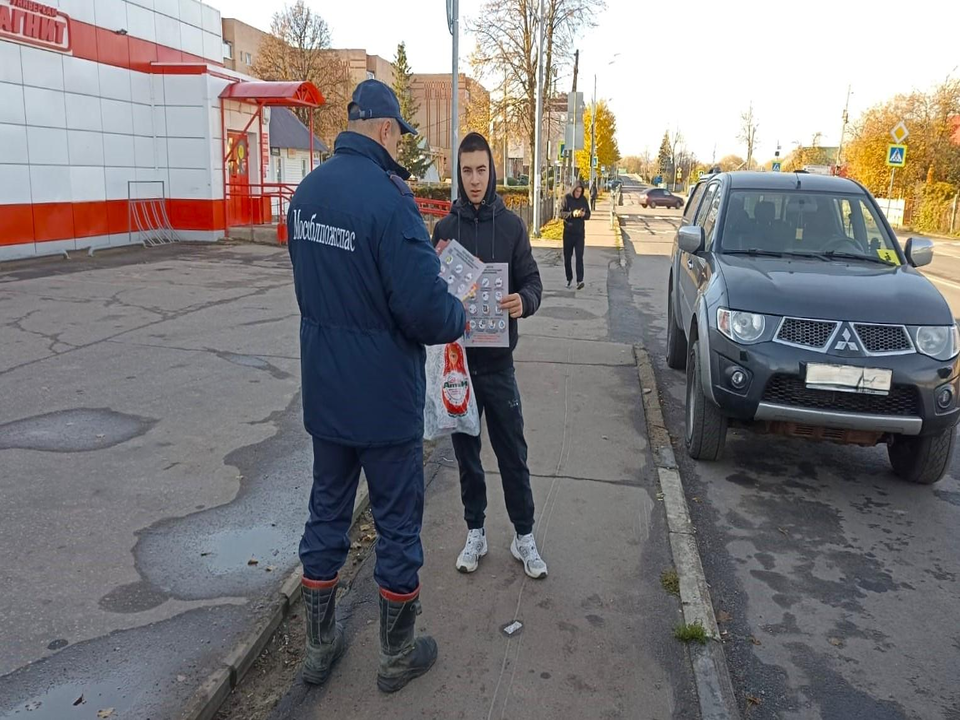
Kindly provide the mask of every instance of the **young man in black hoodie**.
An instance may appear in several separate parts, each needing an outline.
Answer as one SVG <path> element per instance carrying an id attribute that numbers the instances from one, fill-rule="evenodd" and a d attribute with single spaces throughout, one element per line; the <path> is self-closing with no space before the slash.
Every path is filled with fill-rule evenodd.
<path id="1" fill-rule="evenodd" d="M 584 189 L 582 183 L 578 181 L 574 186 L 570 193 L 565 196 L 560 212 L 560 216 L 563 220 L 563 250 L 566 276 L 568 289 L 572 285 L 573 277 L 572 259 L 575 251 L 576 255 L 577 290 L 584 288 L 585 221 L 591 218 L 591 210 L 590 205 L 584 194 Z"/>
<path id="2" fill-rule="evenodd" d="M 509 292 L 499 304 L 509 316 L 509 348 L 467 348 L 467 359 L 479 412 L 486 415 L 491 444 L 497 457 L 508 514 L 516 531 L 510 549 L 514 557 L 523 563 L 526 574 L 534 579 L 547 576 L 547 567 L 539 554 L 533 534 L 534 510 L 520 396 L 514 370 L 513 353 L 518 341 L 517 319 L 533 316 L 541 303 L 542 284 L 525 225 L 517 215 L 508 210 L 496 190 L 496 174 L 491 150 L 485 138 L 477 133 L 470 133 L 461 142 L 458 159 L 459 194 L 450 214 L 436 225 L 433 238 L 435 245 L 442 240 L 456 240 L 484 263 L 509 263 Z M 481 462 L 481 439 L 455 433 L 453 443 L 460 470 L 461 491 L 468 531 L 466 543 L 457 560 L 457 570 L 467 573 L 474 572 L 488 549 L 484 526 L 487 501 L 484 471 Z"/>

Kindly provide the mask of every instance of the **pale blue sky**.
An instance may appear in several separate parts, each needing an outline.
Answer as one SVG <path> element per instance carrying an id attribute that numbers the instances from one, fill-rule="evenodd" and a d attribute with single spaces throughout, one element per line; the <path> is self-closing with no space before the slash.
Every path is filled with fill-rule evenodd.
<path id="1" fill-rule="evenodd" d="M 607 0 L 608 6 L 578 44 L 581 51 L 580 87 L 590 99 L 593 73 L 599 72 L 598 95 L 609 99 L 617 117 L 621 153 L 657 152 L 664 130 L 679 127 L 690 148 L 704 161 L 730 153 L 746 154 L 737 137 L 740 113 L 752 102 L 759 124 L 757 157 L 764 159 L 772 156 L 778 139 L 787 152 L 797 140 L 808 144 L 815 132 L 823 132 L 823 144 L 837 144 L 848 83 L 852 84 L 851 119 L 870 106 L 897 93 L 929 88 L 951 73 L 960 75 L 960 45 L 956 42 L 960 20 L 960 2 L 938 0 L 807 0 L 789 3 L 776 0 L 689 0 L 679 3 L 643 3 L 636 0 Z M 450 69 L 451 43 L 443 0 L 332 2 L 328 0 L 307 0 L 331 25 L 334 47 L 356 47 L 392 60 L 398 42 L 406 41 L 412 66 L 416 72 L 444 72 Z M 278 3 L 257 0 L 206 0 L 220 9 L 222 14 L 267 29 Z M 461 67 L 467 72 L 472 38 L 461 37 Z M 481 0 L 461 0 L 461 15 L 477 15 Z M 621 53 L 612 67 L 605 64 L 615 52 Z"/>

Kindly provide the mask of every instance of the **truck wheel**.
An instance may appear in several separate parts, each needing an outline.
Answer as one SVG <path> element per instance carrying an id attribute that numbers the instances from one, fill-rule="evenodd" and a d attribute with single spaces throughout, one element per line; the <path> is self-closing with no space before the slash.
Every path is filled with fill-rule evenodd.
<path id="1" fill-rule="evenodd" d="M 699 354 L 699 338 L 690 344 L 687 362 L 686 399 L 686 429 L 685 438 L 688 455 L 695 460 L 714 461 L 719 459 L 723 452 L 728 424 L 728 420 L 714 404 L 707 399 L 702 385 L 701 366 Z"/>
<path id="2" fill-rule="evenodd" d="M 687 341 L 675 315 L 673 295 L 672 288 L 668 288 L 668 300 L 667 321 L 668 325 L 667 334 L 667 354 L 666 361 L 669 368 L 676 370 L 683 370 L 686 364 L 687 354 Z"/>
<path id="3" fill-rule="evenodd" d="M 955 440 L 955 428 L 951 427 L 937 435 L 916 437 L 906 436 L 897 436 L 888 448 L 889 459 L 896 475 L 902 479 L 913 483 L 929 485 L 938 482 L 947 471 L 953 452 Z"/>

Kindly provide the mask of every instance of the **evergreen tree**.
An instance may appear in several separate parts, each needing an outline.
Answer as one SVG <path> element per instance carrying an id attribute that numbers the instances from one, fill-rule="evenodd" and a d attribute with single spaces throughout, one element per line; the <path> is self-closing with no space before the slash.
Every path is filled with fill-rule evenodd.
<path id="1" fill-rule="evenodd" d="M 672 150 L 669 136 L 669 132 L 665 132 L 659 152 L 659 174 L 665 176 L 669 175 L 672 170 Z"/>
<path id="2" fill-rule="evenodd" d="M 393 89 L 398 98 L 402 117 L 414 128 L 419 128 L 414 118 L 420 107 L 414 99 L 411 89 L 412 71 L 409 64 L 405 47 L 405 43 L 399 43 L 396 56 L 393 63 L 394 79 Z M 398 162 L 408 170 L 415 177 L 422 178 L 430 167 L 433 161 L 422 147 L 423 138 L 418 135 L 403 135 L 398 148 Z"/>

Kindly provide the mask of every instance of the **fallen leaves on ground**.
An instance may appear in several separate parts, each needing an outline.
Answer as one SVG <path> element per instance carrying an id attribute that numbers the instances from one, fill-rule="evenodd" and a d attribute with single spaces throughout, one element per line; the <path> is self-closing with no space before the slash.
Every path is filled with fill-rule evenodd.
<path id="1" fill-rule="evenodd" d="M 114 714 L 115 710 L 114 708 L 108 708 L 102 709 L 97 713 L 97 718 L 100 720 L 104 720 L 111 717 Z"/>
<path id="2" fill-rule="evenodd" d="M 724 610 L 720 610 L 717 615 L 718 622 L 723 623 L 727 623 L 732 620 L 732 616 L 728 612 Z"/>
<path id="3" fill-rule="evenodd" d="M 258 560 L 254 558 L 251 558 L 247 563 L 248 566 L 255 566 L 259 564 Z"/>
<path id="4" fill-rule="evenodd" d="M 82 695 L 79 697 L 73 702 L 73 706 L 78 706 L 84 703 L 85 701 L 84 695 L 80 694 Z"/>
<path id="5" fill-rule="evenodd" d="M 757 646 L 759 646 L 763 643 L 755 637 L 752 636 L 749 638 L 751 643 Z"/>
<path id="6" fill-rule="evenodd" d="M 761 699 L 749 694 L 747 694 L 746 698 L 748 705 L 758 706 L 762 703 Z"/>

